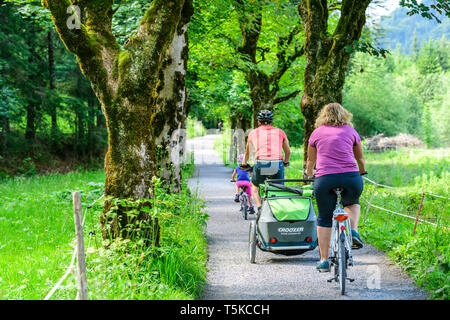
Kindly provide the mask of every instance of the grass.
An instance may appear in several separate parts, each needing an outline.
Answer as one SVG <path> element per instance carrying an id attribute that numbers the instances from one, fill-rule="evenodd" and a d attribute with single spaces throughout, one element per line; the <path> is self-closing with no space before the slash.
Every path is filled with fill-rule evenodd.
<path id="1" fill-rule="evenodd" d="M 63 272 L 62 267 L 69 264 L 71 248 L 70 243 L 74 236 L 73 216 L 71 201 L 71 190 L 80 190 L 83 195 L 82 201 L 87 202 L 97 195 L 98 183 L 104 180 L 104 174 L 99 171 L 95 172 L 75 173 L 64 175 L 53 175 L 29 178 L 18 178 L 6 180 L 0 183 L 0 298 L 5 299 L 42 299 L 44 294 Z"/>
<path id="2" fill-rule="evenodd" d="M 159 249 L 143 247 L 141 243 L 117 240 L 108 251 L 101 246 L 99 218 L 102 208 L 101 200 L 88 213 L 84 225 L 89 299 L 195 299 L 200 295 L 206 275 L 206 240 L 203 234 L 207 216 L 202 210 L 203 205 L 195 195 L 191 195 L 184 180 L 183 192 L 177 195 L 169 195 L 160 191 L 158 198 L 158 207 L 161 230 L 161 245 Z M 63 174 L 4 180 L 0 184 L 0 298 L 10 300 L 22 299 L 27 300 L 43 299 L 64 273 L 70 262 L 74 246 L 74 231 L 71 193 L 75 190 L 81 190 L 83 210 L 102 195 L 104 187 L 104 175 L 103 171 Z M 75 276 L 69 276 L 51 299 L 74 299 L 76 295 Z M 193 166 L 186 166 L 182 174 L 187 177 L 193 173 Z M 95 232 L 96 236 L 88 235 L 91 231 Z"/>

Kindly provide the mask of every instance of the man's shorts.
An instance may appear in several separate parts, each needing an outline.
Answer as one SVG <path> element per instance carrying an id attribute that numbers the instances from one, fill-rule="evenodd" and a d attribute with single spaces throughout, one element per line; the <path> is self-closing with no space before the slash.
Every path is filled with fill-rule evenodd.
<path id="1" fill-rule="evenodd" d="M 259 187 L 259 185 L 264 183 L 266 179 L 284 179 L 284 165 L 282 160 L 257 160 L 253 168 L 252 176 L 251 181 L 253 185 Z"/>

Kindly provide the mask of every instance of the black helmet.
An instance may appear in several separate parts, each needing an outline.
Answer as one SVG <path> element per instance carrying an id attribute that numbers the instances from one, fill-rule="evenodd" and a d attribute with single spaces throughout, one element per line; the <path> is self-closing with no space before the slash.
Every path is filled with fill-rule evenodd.
<path id="1" fill-rule="evenodd" d="M 257 116 L 257 120 L 263 124 L 269 123 L 273 122 L 273 115 L 272 111 L 268 110 L 260 110 Z"/>

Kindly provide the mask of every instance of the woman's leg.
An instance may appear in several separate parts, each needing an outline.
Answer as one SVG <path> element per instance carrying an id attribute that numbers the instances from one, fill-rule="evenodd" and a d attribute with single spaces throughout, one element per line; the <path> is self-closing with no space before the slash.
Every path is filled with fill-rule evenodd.
<path id="1" fill-rule="evenodd" d="M 333 229 L 326 227 L 322 227 L 318 226 L 317 229 L 318 241 L 320 252 L 320 260 L 321 262 L 326 261 L 328 260 L 328 256 L 331 237 L 331 230 Z"/>
<path id="2" fill-rule="evenodd" d="M 351 205 L 344 207 L 345 212 L 346 211 L 350 218 L 351 224 L 351 229 L 357 231 L 358 231 L 358 228 L 360 216 L 360 205 L 358 204 L 355 204 Z"/>
<path id="3" fill-rule="evenodd" d="M 335 207 L 337 198 L 336 194 L 329 192 L 333 185 L 333 176 L 331 175 L 317 177 L 314 186 L 314 191 L 319 212 L 317 222 L 317 229 L 318 243 L 320 251 L 320 258 L 321 262 L 328 260 L 329 249 L 331 237 L 332 225 L 332 219 L 333 211 Z"/>

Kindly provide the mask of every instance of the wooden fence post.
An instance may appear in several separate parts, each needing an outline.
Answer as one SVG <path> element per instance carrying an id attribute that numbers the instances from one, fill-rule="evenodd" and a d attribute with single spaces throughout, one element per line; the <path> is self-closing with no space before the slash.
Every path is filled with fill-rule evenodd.
<path id="1" fill-rule="evenodd" d="M 365 214 L 363 222 L 363 224 L 365 224 L 369 210 L 371 206 L 372 201 L 377 187 L 378 186 L 375 182 L 374 187 L 374 188 L 369 201 L 368 204 Z"/>
<path id="2" fill-rule="evenodd" d="M 417 215 L 415 221 L 413 232 L 413 236 L 415 234 L 416 228 L 418 221 L 420 212 L 423 206 L 423 200 L 425 195 L 425 191 L 424 193 L 423 191 L 420 204 L 418 210 Z"/>
<path id="3" fill-rule="evenodd" d="M 87 300 L 87 291 L 86 268 L 84 250 L 84 242 L 82 222 L 81 196 L 80 192 L 76 191 L 77 192 L 73 192 L 73 203 L 74 219 L 76 235 L 77 264 L 77 281 L 78 291 L 77 298 L 80 300 Z"/>

